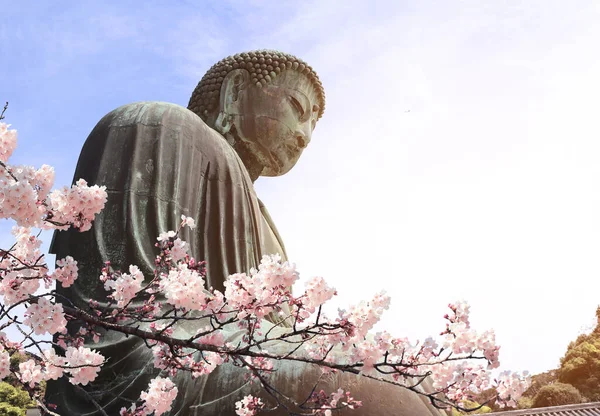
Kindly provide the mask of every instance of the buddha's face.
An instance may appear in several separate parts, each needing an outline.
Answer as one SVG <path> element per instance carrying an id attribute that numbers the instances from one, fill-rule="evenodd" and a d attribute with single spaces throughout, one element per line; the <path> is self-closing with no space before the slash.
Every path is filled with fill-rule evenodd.
<path id="1" fill-rule="evenodd" d="M 260 174 L 264 176 L 276 176 L 285 174 L 295 165 L 303 151 L 309 143 L 320 111 L 318 96 L 308 77 L 293 70 L 283 71 L 276 78 L 266 85 L 262 87 L 251 85 L 241 88 L 234 106 L 233 123 L 240 138 L 264 167 Z"/>

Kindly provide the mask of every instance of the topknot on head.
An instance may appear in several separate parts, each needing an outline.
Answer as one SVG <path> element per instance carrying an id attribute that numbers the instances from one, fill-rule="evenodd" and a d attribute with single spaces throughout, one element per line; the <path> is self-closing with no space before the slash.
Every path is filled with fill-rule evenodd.
<path id="1" fill-rule="evenodd" d="M 250 74 L 250 79 L 253 85 L 261 87 L 273 81 L 282 71 L 293 70 L 306 75 L 317 92 L 320 108 L 318 118 L 322 117 L 325 107 L 325 95 L 323 86 L 316 73 L 308 64 L 295 56 L 278 51 L 266 49 L 240 53 L 225 58 L 213 65 L 206 73 L 196 87 L 189 101 L 188 108 L 206 121 L 211 114 L 215 114 L 218 110 L 221 86 L 227 74 L 236 69 L 246 69 Z"/>

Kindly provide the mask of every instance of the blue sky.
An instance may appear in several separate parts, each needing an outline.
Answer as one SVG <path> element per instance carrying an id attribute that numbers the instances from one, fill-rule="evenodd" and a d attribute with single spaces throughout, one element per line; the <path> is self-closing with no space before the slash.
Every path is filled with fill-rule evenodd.
<path id="1" fill-rule="evenodd" d="M 594 310 L 600 302 L 600 170 L 599 155 L 600 57 L 595 51 L 600 37 L 600 8 L 596 1 L 435 1 L 240 1 L 138 1 L 6 3 L 0 16 L 0 100 L 11 102 L 6 120 L 19 130 L 19 146 L 12 162 L 39 165 L 46 162 L 56 168 L 58 186 L 70 183 L 81 146 L 96 122 L 110 110 L 133 101 L 158 100 L 186 105 L 196 84 L 211 65 L 227 55 L 258 48 L 279 49 L 299 56 L 315 68 L 325 86 L 328 108 L 299 164 L 282 178 L 261 178 L 255 186 L 270 211 L 303 278 L 320 273 L 338 289 L 340 306 L 363 299 L 384 288 L 392 297 L 392 307 L 380 327 L 418 340 L 441 331 L 447 302 L 463 298 L 472 304 L 472 323 L 479 329 L 495 328 L 504 369 L 542 371 L 556 367 L 569 342 L 594 319 Z M 8 223 L 0 223 L 0 241 L 7 241 Z"/>

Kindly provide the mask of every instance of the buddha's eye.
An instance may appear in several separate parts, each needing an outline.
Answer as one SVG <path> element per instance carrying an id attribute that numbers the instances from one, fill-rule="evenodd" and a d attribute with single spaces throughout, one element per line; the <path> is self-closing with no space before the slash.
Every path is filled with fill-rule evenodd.
<path id="1" fill-rule="evenodd" d="M 293 107 L 298 113 L 300 118 L 302 118 L 304 116 L 305 112 L 304 108 L 302 105 L 295 97 L 291 96 L 289 97 Z"/>

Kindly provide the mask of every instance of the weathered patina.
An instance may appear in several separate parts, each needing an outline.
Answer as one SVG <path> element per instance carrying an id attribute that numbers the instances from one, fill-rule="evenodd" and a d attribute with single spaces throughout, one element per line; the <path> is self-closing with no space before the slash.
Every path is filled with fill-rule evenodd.
<path id="1" fill-rule="evenodd" d="M 255 268 L 264 254 L 279 253 L 286 260 L 284 244 L 266 209 L 255 193 L 253 182 L 260 176 L 279 176 L 292 168 L 310 141 L 316 123 L 323 113 L 325 102 L 323 88 L 312 68 L 293 56 L 273 51 L 255 51 L 226 58 L 213 66 L 198 84 L 187 109 L 178 105 L 160 102 L 138 102 L 120 107 L 101 119 L 84 144 L 74 176 L 108 188 L 108 203 L 88 233 L 60 232 L 55 235 L 51 250 L 60 259 L 70 254 L 79 262 L 80 277 L 71 288 L 58 288 L 60 293 L 84 309 L 90 298 L 106 300 L 106 294 L 98 277 L 104 262 L 110 261 L 113 268 L 124 270 L 131 264 L 137 265 L 150 280 L 153 274 L 156 236 L 161 232 L 176 228 L 182 214 L 195 218 L 197 229 L 183 231 L 183 238 L 190 243 L 191 256 L 207 262 L 207 285 L 221 290 L 227 275 Z M 128 407 L 159 371 L 154 368 L 151 352 L 141 340 L 109 332 L 98 344 L 88 343 L 109 359 L 93 386 L 81 388 L 62 380 L 48 384 L 47 401 L 57 404 L 57 412 L 63 415 L 117 415 L 122 407 Z M 259 386 L 249 384 L 240 368 L 224 365 L 209 375 L 194 380 L 187 374 L 179 374 L 175 380 L 180 391 L 170 415 L 235 415 L 234 403 L 246 394 L 260 391 Z M 326 390 L 347 388 L 366 406 L 349 414 L 359 415 L 408 416 L 440 414 L 426 400 L 407 390 L 349 375 L 338 374 L 325 377 L 318 386 Z M 321 371 L 308 365 L 282 363 L 272 379 L 272 384 L 297 398 L 305 397 L 319 378 Z M 194 334 L 198 327 L 180 327 L 179 335 Z M 232 341 L 240 334 L 233 332 L 226 335 Z M 72 323 L 68 329 L 73 333 L 79 328 Z"/>

